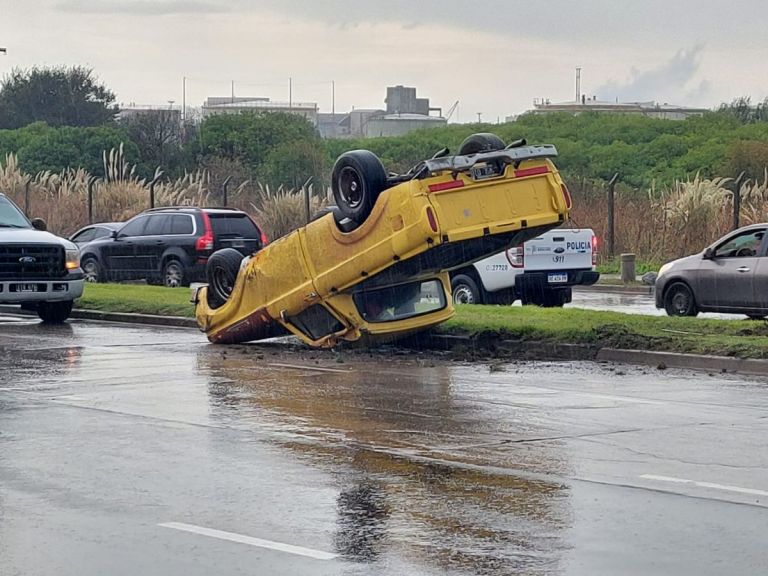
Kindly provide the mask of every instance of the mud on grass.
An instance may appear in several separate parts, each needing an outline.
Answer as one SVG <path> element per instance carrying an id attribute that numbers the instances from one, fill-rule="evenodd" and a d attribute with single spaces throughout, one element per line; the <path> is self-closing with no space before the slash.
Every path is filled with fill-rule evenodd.
<path id="1" fill-rule="evenodd" d="M 438 328 L 437 333 L 452 335 L 472 335 L 476 346 L 499 346 L 503 341 L 538 342 L 554 344 L 579 344 L 595 350 L 603 347 L 717 355 L 744 358 L 768 358 L 768 324 L 764 321 L 707 319 L 633 315 L 616 312 L 585 310 L 572 308 L 560 309 L 544 309 L 535 307 L 475 306 L 458 306 L 456 316 Z"/>

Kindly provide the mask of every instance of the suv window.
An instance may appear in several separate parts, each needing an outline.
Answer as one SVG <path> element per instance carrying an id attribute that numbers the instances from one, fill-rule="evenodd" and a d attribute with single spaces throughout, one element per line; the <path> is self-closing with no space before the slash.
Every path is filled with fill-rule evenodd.
<path id="1" fill-rule="evenodd" d="M 445 293 L 439 280 L 430 280 L 422 282 L 415 282 L 389 287 L 358 292 L 353 295 L 353 300 L 361 317 L 368 322 L 372 323 L 394 321 L 442 310 L 446 305 Z"/>
<path id="2" fill-rule="evenodd" d="M 316 304 L 299 313 L 298 315 L 288 318 L 289 322 L 312 340 L 316 340 L 341 330 L 345 327 L 327 310 L 322 305 Z"/>
<path id="3" fill-rule="evenodd" d="M 145 236 L 153 236 L 167 234 L 169 229 L 169 216 L 161 214 L 148 216 L 148 221 L 142 235 Z"/>
<path id="4" fill-rule="evenodd" d="M 170 234 L 185 235 L 193 234 L 194 229 L 193 220 L 190 215 L 178 214 L 171 215 Z"/>
<path id="5" fill-rule="evenodd" d="M 215 237 L 229 236 L 242 237 L 252 239 L 260 239 L 260 232 L 248 215 L 243 213 L 223 214 L 219 214 L 209 213 L 209 216 Z"/>
<path id="6" fill-rule="evenodd" d="M 8 227 L 29 228 L 30 224 L 14 204 L 4 197 L 0 197 L 0 227 Z"/>
<path id="7" fill-rule="evenodd" d="M 145 216 L 140 216 L 128 222 L 124 227 L 120 229 L 119 234 L 120 237 L 129 236 L 141 236 L 143 232 L 147 222 L 148 218 Z"/>

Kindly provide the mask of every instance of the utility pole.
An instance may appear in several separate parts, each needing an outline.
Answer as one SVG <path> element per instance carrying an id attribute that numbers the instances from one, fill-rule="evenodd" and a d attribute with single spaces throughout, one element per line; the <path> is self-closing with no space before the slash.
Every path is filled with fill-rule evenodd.
<path id="1" fill-rule="evenodd" d="M 182 121 L 185 125 L 187 118 L 186 109 L 186 77 L 183 77 L 182 101 Z"/>
<path id="2" fill-rule="evenodd" d="M 292 108 L 292 77 L 289 77 L 289 112 Z"/>
<path id="3" fill-rule="evenodd" d="M 231 82 L 231 101 L 234 105 L 235 99 L 235 83 L 233 79 Z"/>
<path id="4" fill-rule="evenodd" d="M 332 86 L 332 116 L 335 123 L 335 81 L 331 80 Z"/>
<path id="5" fill-rule="evenodd" d="M 576 67 L 576 100 L 577 104 L 580 101 L 581 97 L 581 88 L 580 90 L 581 83 L 581 67 Z"/>
<path id="6" fill-rule="evenodd" d="M 478 124 L 479 124 L 483 121 L 481 121 L 482 112 L 476 112 L 478 119 Z"/>

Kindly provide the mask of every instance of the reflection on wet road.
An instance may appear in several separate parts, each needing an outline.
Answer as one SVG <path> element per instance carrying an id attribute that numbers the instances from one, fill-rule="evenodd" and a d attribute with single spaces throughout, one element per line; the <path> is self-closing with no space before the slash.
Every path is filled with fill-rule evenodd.
<path id="1" fill-rule="evenodd" d="M 4 574 L 206 574 L 532 574 L 756 574 L 764 571 L 768 508 L 768 389 L 761 381 L 586 363 L 512 363 L 502 366 L 452 362 L 427 354 L 398 355 L 392 351 L 318 352 L 283 343 L 221 347 L 209 346 L 197 332 L 74 322 L 63 327 L 45 327 L 33 321 L 0 320 L 0 555 Z"/>
<path id="2" fill-rule="evenodd" d="M 612 311 L 625 313 L 658 316 L 666 315 L 665 310 L 655 308 L 654 297 L 650 289 L 644 293 L 636 293 L 616 291 L 612 292 L 578 288 L 573 290 L 573 301 L 567 307 Z M 698 317 L 705 318 L 736 319 L 745 319 L 745 315 L 736 314 L 700 313 Z"/>

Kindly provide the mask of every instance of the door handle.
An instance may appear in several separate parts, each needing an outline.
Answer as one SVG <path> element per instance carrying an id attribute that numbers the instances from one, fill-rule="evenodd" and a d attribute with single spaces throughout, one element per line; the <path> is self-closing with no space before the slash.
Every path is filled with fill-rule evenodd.
<path id="1" fill-rule="evenodd" d="M 738 268 L 737 271 L 741 273 L 749 272 L 750 270 L 750 268 L 745 266 L 742 266 Z"/>

